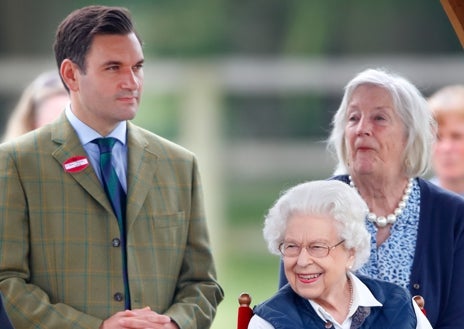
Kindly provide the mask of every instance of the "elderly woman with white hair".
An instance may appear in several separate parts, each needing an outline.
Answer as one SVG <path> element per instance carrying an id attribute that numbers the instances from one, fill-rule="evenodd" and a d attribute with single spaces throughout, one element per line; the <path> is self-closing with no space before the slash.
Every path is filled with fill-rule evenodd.
<path id="1" fill-rule="evenodd" d="M 367 261 L 370 253 L 370 236 L 366 229 L 364 221 L 367 211 L 367 205 L 356 192 L 346 184 L 335 180 L 309 182 L 298 185 L 285 192 L 269 211 L 265 220 L 264 237 L 272 254 L 282 255 L 285 274 L 289 284 L 284 286 L 270 299 L 255 307 L 254 315 L 249 324 L 248 329 L 266 329 L 333 328 L 337 329 L 354 328 L 396 328 L 431 328 L 425 316 L 404 288 L 388 282 L 352 274 Z"/>
<path id="2" fill-rule="evenodd" d="M 462 302 L 464 291 L 464 200 L 459 196 L 445 190 L 420 177 L 429 170 L 432 145 L 436 131 L 436 124 L 426 101 L 417 88 L 403 77 L 382 70 L 368 69 L 358 74 L 347 84 L 341 104 L 333 119 L 333 127 L 329 140 L 329 147 L 334 150 L 338 161 L 337 171 L 331 179 L 343 181 L 361 196 L 369 208 L 365 223 L 370 234 L 371 255 L 367 263 L 358 270 L 360 274 L 398 284 L 409 290 L 411 296 L 420 295 L 425 302 L 424 309 L 430 322 L 435 329 L 462 329 L 464 325 L 464 309 Z M 281 275 L 281 286 L 287 280 Z"/>

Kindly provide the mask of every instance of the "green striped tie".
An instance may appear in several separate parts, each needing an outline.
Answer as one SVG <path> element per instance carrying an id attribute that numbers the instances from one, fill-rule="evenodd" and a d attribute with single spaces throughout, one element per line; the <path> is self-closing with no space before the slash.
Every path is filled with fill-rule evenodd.
<path id="1" fill-rule="evenodd" d="M 112 149 L 117 140 L 111 137 L 106 138 L 98 138 L 92 141 L 99 146 L 100 154 L 100 169 L 102 178 L 102 182 L 106 193 L 111 203 L 114 212 L 117 218 L 120 231 L 120 235 L 123 267 L 123 276 L 125 295 L 125 308 L 130 310 L 130 297 L 128 281 L 127 261 L 126 238 L 125 220 L 126 200 L 126 194 L 121 184 L 114 168 L 111 163 L 112 155 Z"/>
<path id="2" fill-rule="evenodd" d="M 104 189 L 112 205 L 113 210 L 118 220 L 118 221 L 123 219 L 125 214 L 126 196 L 115 170 L 111 163 L 112 155 L 112 149 L 117 140 L 114 138 L 108 137 L 110 138 L 98 138 L 93 141 L 95 143 L 99 146 L 100 154 L 100 167 Z"/>

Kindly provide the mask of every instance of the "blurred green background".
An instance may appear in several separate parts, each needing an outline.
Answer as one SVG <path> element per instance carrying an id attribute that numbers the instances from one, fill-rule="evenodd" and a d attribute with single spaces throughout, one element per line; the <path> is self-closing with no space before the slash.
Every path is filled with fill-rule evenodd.
<path id="1" fill-rule="evenodd" d="M 406 76 L 427 95 L 445 84 L 462 82 L 463 62 L 461 46 L 439 0 L 356 0 L 350 1 L 316 0 L 139 0 L 116 1 L 8 0 L 0 2 L 0 120 L 4 123 L 24 87 L 40 72 L 54 68 L 52 45 L 56 26 L 73 9 L 90 4 L 122 5 L 130 9 L 143 40 L 146 58 L 144 99 L 135 122 L 194 151 L 198 155 L 203 181 L 213 249 L 216 258 L 219 280 L 225 291 L 225 299 L 218 310 L 213 329 L 236 328 L 237 296 L 243 291 L 250 292 L 255 304 L 272 295 L 277 288 L 278 258 L 268 254 L 261 233 L 263 217 L 282 190 L 305 180 L 325 178 L 331 174 L 334 164 L 323 143 L 330 129 L 330 120 L 340 101 L 345 83 L 358 72 L 368 67 L 385 67 Z"/>

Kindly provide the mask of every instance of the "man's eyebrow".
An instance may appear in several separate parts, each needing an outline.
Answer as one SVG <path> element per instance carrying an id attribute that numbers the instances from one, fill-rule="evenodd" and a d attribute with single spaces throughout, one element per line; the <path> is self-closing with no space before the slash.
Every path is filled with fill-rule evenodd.
<path id="1" fill-rule="evenodd" d="M 144 64 L 145 60 L 146 59 L 142 59 L 140 60 L 135 64 L 137 65 Z"/>
<path id="2" fill-rule="evenodd" d="M 122 65 L 122 62 L 118 61 L 111 60 L 106 62 L 105 61 L 102 65 L 102 66 L 106 67 L 104 66 L 118 65 Z"/>
<path id="3" fill-rule="evenodd" d="M 105 62 L 101 65 L 104 66 L 119 65 L 121 65 L 119 66 L 124 65 L 121 61 L 112 60 Z M 142 59 L 140 60 L 133 65 L 139 65 L 144 63 L 145 61 L 146 60 Z"/>

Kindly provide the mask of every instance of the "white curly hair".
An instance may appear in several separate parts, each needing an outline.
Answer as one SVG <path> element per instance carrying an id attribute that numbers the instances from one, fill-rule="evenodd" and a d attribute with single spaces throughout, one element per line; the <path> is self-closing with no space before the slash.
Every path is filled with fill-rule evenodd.
<path id="1" fill-rule="evenodd" d="M 319 215 L 335 220 L 340 238 L 345 240 L 345 248 L 354 250 L 354 261 L 352 269 L 354 271 L 361 267 L 368 259 L 370 254 L 370 236 L 365 225 L 365 219 L 368 209 L 366 204 L 356 191 L 347 184 L 336 180 L 321 180 L 306 182 L 295 186 L 284 192 L 268 212 L 265 219 L 263 234 L 271 253 L 280 255 L 279 246 L 283 241 L 289 219 L 296 214 L 303 215 Z"/>

